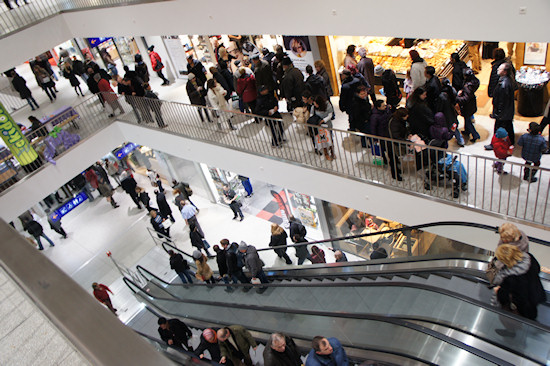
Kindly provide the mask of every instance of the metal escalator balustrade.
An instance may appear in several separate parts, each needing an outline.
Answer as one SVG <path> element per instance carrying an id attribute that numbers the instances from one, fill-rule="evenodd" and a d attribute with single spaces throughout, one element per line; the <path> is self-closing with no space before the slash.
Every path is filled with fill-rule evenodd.
<path id="1" fill-rule="evenodd" d="M 453 365 L 457 359 L 469 365 L 513 365 L 504 359 L 481 350 L 415 323 L 387 316 L 358 314 L 349 314 L 342 312 L 326 312 L 315 310 L 302 310 L 254 305 L 233 306 L 228 302 L 200 301 L 188 299 L 183 300 L 167 297 L 159 297 L 143 291 L 129 280 L 125 279 L 126 283 L 144 302 L 166 313 L 181 317 L 221 324 L 240 324 L 249 329 L 260 330 L 281 331 L 294 337 L 310 339 L 319 334 L 329 334 L 340 339 L 345 347 L 379 350 L 381 352 L 398 353 L 431 365 Z M 525 360 L 526 364 L 533 364 Z"/>
<path id="2" fill-rule="evenodd" d="M 269 130 L 260 125 L 254 127 L 254 132 L 238 128 L 252 123 L 255 116 L 267 122 L 271 119 L 235 112 L 215 110 L 211 108 L 166 101 L 162 101 L 160 114 L 156 115 L 158 126 L 151 123 L 141 128 L 154 129 L 228 148 L 301 165 L 305 167 L 378 185 L 404 193 L 424 197 L 469 209 L 498 214 L 517 219 L 532 225 L 550 226 L 550 217 L 547 213 L 549 204 L 548 199 L 550 188 L 550 169 L 534 167 L 540 180 L 535 184 L 521 184 L 515 189 L 506 190 L 500 185 L 496 186 L 492 164 L 499 159 L 448 151 L 437 148 L 331 128 L 337 159 L 328 162 L 311 153 L 310 140 L 303 132 L 303 124 L 293 123 L 287 124 L 285 134 L 287 141 L 283 149 L 270 149 L 271 136 Z M 343 149 L 343 141 L 360 141 L 361 138 L 375 139 L 383 145 L 401 145 L 410 152 L 409 163 L 403 165 L 403 181 L 397 181 L 391 178 L 387 169 L 367 162 L 376 158 L 369 148 L 359 152 Z M 116 117 L 120 121 L 138 125 L 138 111 L 155 111 L 157 102 L 142 97 L 126 96 L 117 100 L 122 104 L 125 113 Z M 102 109 L 95 96 L 74 107 L 87 127 L 89 119 L 96 122 L 89 125 L 100 128 L 113 122 Z M 464 167 L 458 173 L 453 170 L 441 173 L 436 157 L 447 154 Z M 524 164 L 506 161 L 511 170 L 510 175 L 520 175 Z M 215 116 L 214 123 L 202 123 L 198 110 Z M 437 176 L 437 181 L 426 184 L 426 177 Z M 422 151 L 415 156 L 412 152 L 416 149 Z M 89 131 L 78 131 L 83 135 Z M 235 127 L 240 131 L 236 132 L 231 127 Z"/>
<path id="3" fill-rule="evenodd" d="M 324 312 L 363 315 L 384 315 L 414 321 L 419 321 L 454 329 L 476 337 L 484 341 L 536 362 L 544 362 L 550 340 L 550 328 L 507 312 L 492 307 L 488 304 L 437 287 L 410 283 L 342 282 L 290 283 L 266 285 L 271 289 L 261 295 L 251 291 L 244 295 L 241 291 L 225 292 L 225 285 L 206 286 L 207 292 L 204 285 L 184 286 L 177 284 L 169 284 L 140 266 L 137 270 L 149 280 L 149 285 L 144 288 L 148 295 L 160 297 L 168 295 L 177 300 L 199 304 L 206 304 L 217 299 L 238 308 L 253 306 L 258 308 L 271 307 L 301 311 L 315 310 Z M 522 346 L 510 345 L 507 336 L 502 336 L 497 330 L 513 329 L 516 333 L 515 340 Z"/>

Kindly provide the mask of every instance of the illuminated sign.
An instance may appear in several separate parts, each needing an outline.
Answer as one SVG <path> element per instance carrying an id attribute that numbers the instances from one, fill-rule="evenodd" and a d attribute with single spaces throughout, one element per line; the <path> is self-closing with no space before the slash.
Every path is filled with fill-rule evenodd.
<path id="1" fill-rule="evenodd" d="M 57 209 L 50 215 L 51 219 L 55 222 L 59 220 L 64 216 L 84 202 L 88 197 L 85 192 L 81 192 Z"/>
<path id="2" fill-rule="evenodd" d="M 24 136 L 19 127 L 14 121 L 8 112 L 0 102 L 0 134 L 6 145 L 13 155 L 19 162 L 23 166 L 30 164 L 38 158 L 38 155 L 25 136 Z"/>
<path id="3" fill-rule="evenodd" d="M 112 38 L 113 37 L 99 37 L 95 38 L 87 38 L 88 41 L 91 47 L 96 47 L 100 44 Z"/>
<path id="4" fill-rule="evenodd" d="M 126 156 L 131 152 L 140 146 L 134 143 L 129 143 L 124 146 L 116 150 L 114 154 L 117 159 L 120 160 Z"/>

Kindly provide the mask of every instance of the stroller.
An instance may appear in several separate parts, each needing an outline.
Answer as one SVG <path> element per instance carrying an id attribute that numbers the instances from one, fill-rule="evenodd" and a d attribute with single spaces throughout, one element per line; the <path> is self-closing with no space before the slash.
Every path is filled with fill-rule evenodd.
<path id="1" fill-rule="evenodd" d="M 431 190 L 433 185 L 440 186 L 444 186 L 451 182 L 453 188 L 453 198 L 458 198 L 460 194 L 460 191 L 467 191 L 468 185 L 468 177 L 464 165 L 457 160 L 458 156 L 453 156 L 450 154 L 439 151 L 432 150 L 430 153 L 432 159 L 429 159 L 432 163 L 426 171 L 425 174 L 426 176 L 424 185 L 426 190 Z"/>

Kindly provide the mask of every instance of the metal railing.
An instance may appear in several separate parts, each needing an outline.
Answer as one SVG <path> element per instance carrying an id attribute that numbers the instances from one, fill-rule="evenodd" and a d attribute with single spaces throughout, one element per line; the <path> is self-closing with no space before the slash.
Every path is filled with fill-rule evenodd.
<path id="1" fill-rule="evenodd" d="M 96 8 L 120 6 L 131 4 L 161 1 L 166 1 L 164 0 L 66 0 L 5 0 L 3 5 L 0 9 L 0 37 L 3 37 L 22 28 L 35 24 L 52 16 L 63 12 Z M 10 3 L 10 7 L 6 6 Z"/>
<path id="2" fill-rule="evenodd" d="M 154 129 L 161 129 L 166 132 L 245 152 L 294 163 L 317 170 L 381 186 L 404 193 L 425 197 L 457 206 L 497 214 L 507 219 L 512 218 L 534 224 L 550 225 L 550 214 L 547 214 L 550 183 L 550 169 L 538 167 L 531 167 L 530 175 L 536 176 L 539 180 L 533 184 L 523 180 L 525 164 L 445 150 L 441 148 L 353 132 L 273 119 L 231 111 L 216 110 L 212 108 L 131 96 L 119 96 L 115 94 L 103 95 L 105 106 L 104 111 L 94 96 L 74 107 L 86 126 L 77 131 L 82 138 L 115 120 L 106 116 L 115 113 L 118 120 Z M 332 143 L 334 159 L 329 160 L 315 152 L 314 140 L 319 133 L 325 134 Z M 496 162 L 504 163 L 509 175 L 498 175 L 492 167 Z"/>

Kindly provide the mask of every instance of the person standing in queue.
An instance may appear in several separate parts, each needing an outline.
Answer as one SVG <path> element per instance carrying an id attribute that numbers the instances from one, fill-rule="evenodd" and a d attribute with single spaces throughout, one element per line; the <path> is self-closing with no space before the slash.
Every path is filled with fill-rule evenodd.
<path id="1" fill-rule="evenodd" d="M 166 237 L 170 238 L 170 222 L 167 221 L 167 218 L 162 216 L 157 210 L 151 209 L 149 212 L 151 224 L 156 232 Z M 160 235 L 158 237 L 162 238 Z"/>
<path id="2" fill-rule="evenodd" d="M 161 316 L 158 320 L 158 326 L 159 324 L 158 332 L 162 340 L 166 342 L 168 345 L 173 346 L 179 348 L 183 348 L 183 345 L 185 345 L 188 351 L 193 352 L 193 349 L 189 343 L 189 339 L 192 337 L 192 333 L 185 323 L 175 318 L 167 320 L 167 319 Z"/>

